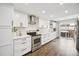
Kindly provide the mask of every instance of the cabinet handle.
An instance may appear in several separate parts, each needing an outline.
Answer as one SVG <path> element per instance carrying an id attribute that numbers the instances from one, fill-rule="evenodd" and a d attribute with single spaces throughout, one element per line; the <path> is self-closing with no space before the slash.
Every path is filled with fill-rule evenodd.
<path id="1" fill-rule="evenodd" d="M 23 51 L 27 49 L 27 48 L 23 49 L 20 51 Z"/>
<path id="2" fill-rule="evenodd" d="M 21 43 L 23 44 L 27 43 L 25 42 Z"/>

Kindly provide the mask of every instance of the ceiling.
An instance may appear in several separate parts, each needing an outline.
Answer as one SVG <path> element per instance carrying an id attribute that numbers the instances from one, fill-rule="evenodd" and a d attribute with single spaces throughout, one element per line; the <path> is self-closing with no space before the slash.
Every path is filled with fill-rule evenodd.
<path id="1" fill-rule="evenodd" d="M 56 3 L 14 3 L 14 5 L 13 3 L 14 7 L 20 11 L 22 11 L 28 14 L 32 14 L 37 16 L 41 19 L 48 20 L 56 20 L 58 18 L 66 17 L 69 16 L 79 14 L 79 3 L 66 3 L 62 4 Z M 57 20 L 57 21 L 58 21 L 59 20 Z"/>

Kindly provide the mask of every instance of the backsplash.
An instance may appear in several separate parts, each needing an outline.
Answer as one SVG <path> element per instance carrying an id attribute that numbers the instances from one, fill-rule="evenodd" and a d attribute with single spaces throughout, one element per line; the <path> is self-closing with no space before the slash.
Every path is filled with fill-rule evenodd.
<path id="1" fill-rule="evenodd" d="M 13 34 L 14 32 L 14 36 L 18 36 L 27 35 L 27 29 L 23 27 L 14 27 Z"/>

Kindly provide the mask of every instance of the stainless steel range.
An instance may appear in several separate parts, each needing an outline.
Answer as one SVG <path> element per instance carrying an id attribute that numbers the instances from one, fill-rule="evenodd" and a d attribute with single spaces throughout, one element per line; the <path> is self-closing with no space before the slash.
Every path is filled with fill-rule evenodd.
<path id="1" fill-rule="evenodd" d="M 31 39 L 32 43 L 32 52 L 40 48 L 41 46 L 41 35 L 40 34 L 36 34 L 36 32 L 30 32 L 26 34 L 31 35 L 32 41 Z"/>

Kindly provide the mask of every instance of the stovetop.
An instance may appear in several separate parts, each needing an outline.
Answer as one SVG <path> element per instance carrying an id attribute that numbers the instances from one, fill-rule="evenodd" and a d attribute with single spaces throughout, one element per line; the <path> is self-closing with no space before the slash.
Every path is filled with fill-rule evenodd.
<path id="1" fill-rule="evenodd" d="M 27 33 L 28 35 L 35 36 L 40 36 L 42 34 L 38 34 L 35 32 L 31 32 Z"/>

